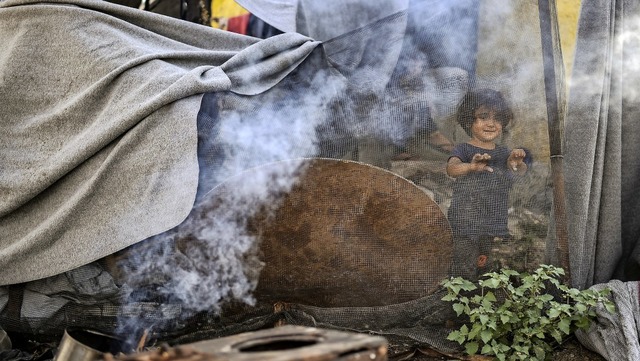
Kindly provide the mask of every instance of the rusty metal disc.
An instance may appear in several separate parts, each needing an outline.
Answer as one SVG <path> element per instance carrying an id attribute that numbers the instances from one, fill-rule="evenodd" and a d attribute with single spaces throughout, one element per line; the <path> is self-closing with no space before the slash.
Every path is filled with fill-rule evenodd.
<path id="1" fill-rule="evenodd" d="M 438 206 L 429 196 L 410 181 L 386 170 L 357 162 L 331 159 L 317 158 L 279 162 L 248 170 L 224 183 L 213 191 L 220 199 L 216 203 L 225 204 L 224 198 L 246 187 L 241 183 L 250 181 L 270 167 L 280 167 L 288 162 L 301 165 L 300 177 L 291 190 L 279 197 L 278 206 L 267 215 L 259 211 L 249 222 L 249 231 L 261 239 L 259 257 L 264 262 L 255 295 L 259 302 L 288 302 L 327 307 L 380 306 L 408 301 L 431 294 L 449 274 L 452 252 L 452 235 L 447 219 Z"/>

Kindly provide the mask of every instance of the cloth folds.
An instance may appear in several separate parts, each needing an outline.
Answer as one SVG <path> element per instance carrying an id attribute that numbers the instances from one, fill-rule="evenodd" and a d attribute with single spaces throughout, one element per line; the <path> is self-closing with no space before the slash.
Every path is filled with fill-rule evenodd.
<path id="1" fill-rule="evenodd" d="M 19 283 L 55 275 L 91 262 L 179 224 L 191 210 L 196 192 L 198 177 L 196 118 L 203 92 L 230 91 L 240 94 L 258 94 L 274 86 L 306 58 L 319 42 L 295 33 L 282 34 L 264 41 L 106 2 L 93 0 L 5 0 L 0 3 L 0 94 L 2 101 L 0 143 L 0 285 Z"/>
<path id="2" fill-rule="evenodd" d="M 585 346 L 601 355 L 607 360 L 611 361 L 624 360 L 640 360 L 640 321 L 639 290 L 640 282 L 622 282 L 618 280 L 613 280 L 607 283 L 594 285 L 591 289 L 599 291 L 605 288 L 611 290 L 611 297 L 616 309 L 615 313 L 609 313 L 602 304 L 596 307 L 596 319 L 587 330 L 578 330 L 575 334 L 579 341 Z"/>
<path id="3" fill-rule="evenodd" d="M 576 50 L 564 128 L 564 167 L 568 213 L 567 218 L 570 249 L 572 282 L 575 287 L 584 288 L 613 279 L 628 281 L 640 279 L 640 250 L 638 239 L 640 220 L 637 216 L 640 205 L 638 198 L 633 196 L 640 187 L 640 164 L 637 156 L 640 144 L 637 118 L 640 114 L 640 99 L 637 92 L 638 72 L 635 58 L 640 45 L 637 37 L 628 35 L 637 33 L 637 18 L 640 8 L 636 1 L 620 0 L 614 1 L 590 0 L 582 2 Z"/>

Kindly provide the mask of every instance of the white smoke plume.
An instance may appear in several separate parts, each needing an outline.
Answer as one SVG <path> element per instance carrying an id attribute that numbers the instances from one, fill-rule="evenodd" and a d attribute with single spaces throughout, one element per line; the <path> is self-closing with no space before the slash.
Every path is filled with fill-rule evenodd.
<path id="1" fill-rule="evenodd" d="M 425 83 L 432 95 L 430 100 L 442 117 L 450 115 L 475 74 L 477 17 L 473 11 L 465 13 L 465 7 L 478 3 L 472 0 L 461 1 L 426 1 L 408 20 L 412 29 L 384 39 L 394 43 L 381 41 L 375 27 L 356 31 L 351 38 L 340 38 L 326 44 L 334 53 L 325 54 L 336 69 L 322 68 L 317 60 L 302 63 L 299 77 L 283 80 L 301 83 L 284 97 L 279 93 L 268 92 L 255 98 L 223 94 L 217 98 L 219 108 L 218 123 L 210 135 L 220 157 L 214 169 L 208 169 L 211 183 L 218 186 L 199 198 L 192 213 L 183 224 L 170 231 L 144 241 L 148 245 L 123 264 L 132 288 L 128 302 L 140 302 L 154 299 L 164 303 L 179 304 L 185 314 L 196 312 L 219 312 L 226 302 L 256 303 L 252 294 L 263 266 L 259 258 L 260 237 L 248 222 L 256 214 L 273 212 L 277 208 L 280 197 L 294 186 L 303 170 L 294 162 L 280 162 L 294 158 L 323 155 L 322 140 L 344 133 L 346 138 L 351 138 L 347 147 L 355 147 L 355 138 L 373 135 L 395 139 L 403 132 L 402 126 L 385 117 L 383 92 L 399 60 L 404 61 L 399 49 L 410 58 L 421 58 L 423 68 L 448 68 L 456 71 L 434 71 Z M 396 18 L 390 18 L 390 27 L 407 26 Z M 134 328 L 150 326 L 137 320 Z M 337 103 L 340 113 L 330 114 Z M 377 30 L 384 29 L 384 36 L 390 36 L 382 24 Z"/>

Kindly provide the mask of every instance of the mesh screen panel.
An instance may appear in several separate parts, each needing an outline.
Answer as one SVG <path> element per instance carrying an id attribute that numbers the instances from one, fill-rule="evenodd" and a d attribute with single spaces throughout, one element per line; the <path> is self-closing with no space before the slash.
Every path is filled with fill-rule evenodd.
<path id="1" fill-rule="evenodd" d="M 108 297 L 79 299 L 73 292 L 60 296 L 69 301 L 56 312 L 33 313 L 27 318 L 19 307 L 21 285 L 16 285 L 0 319 L 5 330 L 56 338 L 68 326 L 81 326 L 137 337 L 148 328 L 154 339 L 180 344 L 288 323 L 379 334 L 389 338 L 392 357 L 416 347 L 430 346 L 443 351 L 460 350 L 445 337 L 460 322 L 441 298 L 440 281 L 454 275 L 474 279 L 485 272 L 505 266 L 524 271 L 560 259 L 550 227 L 552 203 L 549 136 L 538 1 L 501 2 L 493 1 L 411 1 L 409 11 L 386 18 L 332 41 L 363 50 L 400 49 L 393 62 L 362 58 L 358 64 L 341 51 L 325 52 L 319 48 L 293 73 L 272 90 L 252 97 L 227 93 L 205 94 L 198 122 L 201 175 L 196 205 L 188 219 L 180 226 L 100 261 L 121 291 Z M 485 102 L 469 109 L 475 122 L 481 109 L 496 117 L 490 129 L 479 129 L 484 135 L 473 135 L 474 122 L 466 128 L 459 123 L 461 108 L 468 90 L 489 89 L 500 92 L 505 103 Z M 455 177 L 446 171 L 452 156 L 464 162 L 485 151 L 491 154 L 490 168 Z M 527 155 L 515 167 L 527 171 L 520 175 L 507 160 L 511 150 L 523 148 Z M 477 137 L 493 138 L 498 151 L 478 147 Z M 507 124 L 496 115 L 506 106 L 512 114 Z M 391 37 L 389 29 L 403 26 L 403 37 Z"/>

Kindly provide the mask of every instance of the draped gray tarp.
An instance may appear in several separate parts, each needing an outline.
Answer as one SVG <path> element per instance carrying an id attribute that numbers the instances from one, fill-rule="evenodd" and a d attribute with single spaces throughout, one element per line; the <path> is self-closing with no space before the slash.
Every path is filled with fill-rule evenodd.
<path id="1" fill-rule="evenodd" d="M 203 92 L 226 92 L 253 95 L 270 90 L 308 58 L 322 39 L 327 62 L 339 69 L 352 91 L 381 92 L 401 50 L 403 33 L 395 31 L 406 23 L 406 1 L 365 2 L 357 22 L 346 21 L 354 15 L 345 8 L 333 8 L 329 29 L 309 19 L 323 19 L 323 2 L 304 1 L 272 2 L 244 0 L 240 3 L 281 30 L 295 32 L 262 41 L 99 1 L 87 0 L 52 1 L 6 0 L 0 1 L 0 95 L 2 99 L 0 115 L 0 286 L 56 275 L 100 258 L 178 225 L 191 210 L 198 182 L 196 118 Z M 640 222 L 635 215 L 640 203 L 634 195 L 640 179 L 640 165 L 637 157 L 640 137 L 635 120 L 638 113 L 636 64 L 637 40 L 631 36 L 637 28 L 637 5 L 630 1 L 583 0 L 576 56 L 564 125 L 564 167 L 572 282 L 580 289 L 615 278 L 638 279 L 640 250 L 636 247 Z"/>
<path id="2" fill-rule="evenodd" d="M 396 11 L 400 7 L 381 7 L 383 11 L 363 20 L 375 22 L 323 43 L 295 32 L 263 40 L 223 31 L 101 1 L 81 0 L 41 2 L 34 0 L 8 0 L 0 2 L 0 42 L 4 45 L 0 60 L 0 94 L 3 99 L 0 138 L 0 190 L 0 285 L 19 283 L 56 275 L 104 257 L 142 240 L 170 229 L 183 221 L 192 208 L 198 187 L 199 172 L 197 154 L 198 139 L 196 119 L 204 92 L 235 93 L 245 107 L 256 94 L 256 102 L 276 102 L 278 96 L 291 95 L 291 72 L 298 71 L 328 89 L 348 83 L 352 90 L 361 90 L 368 94 L 383 90 L 399 55 L 406 23 L 406 12 Z M 309 86 L 306 91 L 297 91 L 297 102 L 290 107 L 300 110 L 304 105 L 310 113 L 323 114 L 327 108 Z M 301 118 L 289 121 L 317 124 L 300 111 Z M 285 83 L 288 90 L 273 90 Z M 304 71 L 299 70 L 301 64 L 307 64 Z"/>
<path id="3" fill-rule="evenodd" d="M 568 227 L 573 285 L 582 288 L 615 279 L 636 281 L 640 275 L 640 250 L 638 243 L 640 220 L 637 216 L 640 203 L 635 195 L 640 184 L 640 164 L 638 157 L 640 144 L 638 84 L 639 43 L 637 37 L 639 15 L 637 2 L 623 1 L 585 0 L 582 4 L 576 49 L 564 127 L 564 165 L 566 186 Z"/>
<path id="4" fill-rule="evenodd" d="M 612 361 L 625 360 L 632 361 L 640 359 L 640 313 L 639 282 L 624 282 L 617 280 L 595 285 L 591 288 L 598 290 L 607 289 L 611 290 L 611 297 L 616 309 L 616 313 L 610 313 L 600 304 L 596 309 L 597 319 L 588 330 L 580 330 L 576 332 L 577 339 L 586 347 L 597 352 L 607 360 Z"/>
<path id="5" fill-rule="evenodd" d="M 101 1 L 83 0 L 57 1 L 7 0 L 0 2 L 0 97 L 2 101 L 0 116 L 0 285 L 18 283 L 55 275 L 99 259 L 179 224 L 191 210 L 198 185 L 197 135 L 196 118 L 203 92 L 230 91 L 240 94 L 258 94 L 272 87 L 299 65 L 320 43 L 299 34 L 291 33 L 263 41 Z"/>
<path id="6" fill-rule="evenodd" d="M 615 314 L 610 314 L 600 307 L 598 317 L 588 331 L 577 333 L 578 339 L 587 347 L 599 353 L 608 360 L 637 360 L 640 354 L 638 322 L 638 280 L 640 276 L 639 218 L 640 202 L 636 195 L 640 185 L 640 122 L 640 93 L 637 86 L 640 76 L 640 43 L 638 36 L 640 29 L 640 9 L 636 1 L 620 0 L 583 0 L 581 10 L 576 50 L 564 129 L 564 145 L 567 199 L 567 215 L 573 285 L 581 288 L 612 289 L 612 297 L 617 309 Z"/>
<path id="7" fill-rule="evenodd" d="M 363 27 L 388 16 L 407 9 L 410 0 L 382 0 L 360 1 L 333 1 L 289 0 L 268 1 L 258 0 L 238 0 L 237 3 L 269 24 L 284 32 L 296 32 L 321 41 L 326 41 Z"/>

